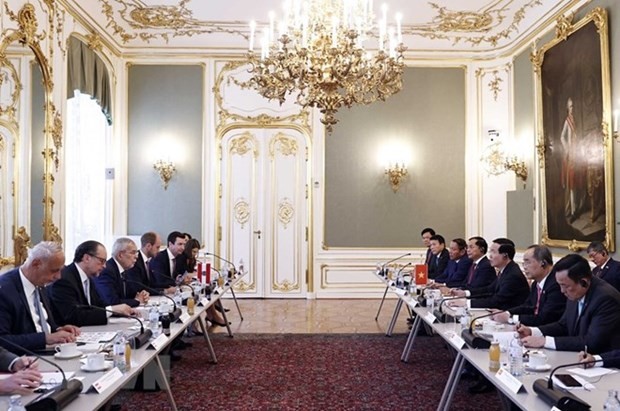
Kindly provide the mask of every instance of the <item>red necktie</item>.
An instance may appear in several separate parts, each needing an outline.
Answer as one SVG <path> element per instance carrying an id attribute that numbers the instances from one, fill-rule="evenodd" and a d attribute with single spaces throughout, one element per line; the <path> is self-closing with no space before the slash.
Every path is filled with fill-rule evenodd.
<path id="1" fill-rule="evenodd" d="M 477 265 L 475 262 L 470 268 L 470 269 L 468 277 L 467 285 L 469 285 L 472 283 L 474 275 L 475 270 L 476 270 Z"/>
<path id="2" fill-rule="evenodd" d="M 541 290 L 540 284 L 537 284 L 537 300 L 534 312 L 534 315 L 538 315 L 539 311 L 541 297 L 542 293 L 542 288 Z"/>

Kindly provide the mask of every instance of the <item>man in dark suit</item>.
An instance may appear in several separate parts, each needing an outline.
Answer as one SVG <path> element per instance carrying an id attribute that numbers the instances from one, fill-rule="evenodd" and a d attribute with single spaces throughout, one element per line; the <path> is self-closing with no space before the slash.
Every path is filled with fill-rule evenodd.
<path id="1" fill-rule="evenodd" d="M 106 262 L 106 266 L 98 276 L 94 278 L 95 287 L 102 301 L 106 305 L 114 305 L 124 303 L 131 307 L 136 307 L 147 302 L 149 298 L 149 293 L 143 290 L 133 294 L 128 293 L 128 288 L 129 284 L 125 281 L 125 273 L 135 265 L 137 258 L 138 251 L 134 242 L 130 238 L 122 237 L 114 241 L 112 252 L 112 257 Z"/>
<path id="2" fill-rule="evenodd" d="M 444 272 L 448 264 L 449 260 L 449 254 L 445 247 L 445 240 L 443 236 L 437 234 L 432 236 L 430 242 L 430 248 L 432 255 L 430 262 L 428 266 L 428 277 L 433 280 Z"/>
<path id="3" fill-rule="evenodd" d="M 558 321 L 538 327 L 520 326 L 518 331 L 525 346 L 535 348 L 544 348 L 566 351 L 580 351 L 587 347 L 587 351 L 593 354 L 598 354 L 611 350 L 620 348 L 620 293 L 606 282 L 596 277 L 592 276 L 589 264 L 586 259 L 577 254 L 569 254 L 556 263 L 556 279 L 562 291 L 568 299 L 564 313 Z"/>
<path id="4" fill-rule="evenodd" d="M 73 323 L 82 326 L 107 324 L 107 319 L 112 313 L 86 306 L 94 306 L 117 312 L 123 315 L 135 314 L 134 309 L 125 304 L 106 306 L 99 296 L 94 284 L 93 279 L 100 274 L 106 262 L 106 250 L 102 243 L 90 240 L 79 245 L 76 249 L 73 263 L 63 269 L 59 280 L 53 283 L 49 290 L 50 295 L 53 305 L 54 313 L 61 323 Z"/>
<path id="5" fill-rule="evenodd" d="M 159 252 L 155 257 L 151 259 L 149 266 L 152 277 L 152 284 L 154 288 L 169 289 L 177 284 L 176 279 L 178 275 L 183 275 L 186 271 L 186 261 L 182 256 L 186 243 L 186 239 L 184 235 L 177 231 L 173 231 L 168 235 L 167 242 L 167 248 Z"/>
<path id="6" fill-rule="evenodd" d="M 156 256 L 161 246 L 161 237 L 156 232 L 146 232 L 141 237 L 141 247 L 137 255 L 137 259 L 133 267 L 125 272 L 127 280 L 127 288 L 129 295 L 134 295 L 142 291 L 145 291 L 143 286 L 139 284 L 143 284 L 150 288 L 154 288 L 153 283 L 152 274 L 149 269 L 150 260 Z"/>
<path id="7" fill-rule="evenodd" d="M 43 287 L 57 279 L 64 264 L 64 252 L 59 244 L 51 242 L 41 242 L 32 249 L 23 265 L 0 276 L 0 337 L 28 350 L 44 350 L 49 345 L 75 341 L 80 332 L 78 328 L 72 325 L 58 327 Z M 21 353 L 20 349 L 0 340 L 0 345 L 17 353 Z"/>
<path id="8" fill-rule="evenodd" d="M 496 278 L 496 270 L 491 266 L 490 262 L 486 256 L 488 249 L 488 245 L 485 239 L 479 236 L 475 236 L 468 239 L 467 252 L 468 257 L 472 260 L 472 264 L 469 269 L 466 279 L 465 284 L 463 288 L 467 290 L 474 289 L 487 286 L 494 282 Z"/>
<path id="9" fill-rule="evenodd" d="M 566 303 L 566 297 L 562 293 L 555 277 L 552 255 L 548 247 L 540 245 L 532 245 L 525 252 L 523 256 L 523 265 L 526 276 L 533 281 L 528 298 L 524 304 L 507 312 L 502 312 L 492 316 L 495 321 L 506 323 L 514 313 L 519 315 L 519 322 L 524 325 L 531 326 L 536 326 L 551 323 L 560 319 L 565 309 Z"/>
<path id="10" fill-rule="evenodd" d="M 511 240 L 504 238 L 497 238 L 493 242 L 490 248 L 489 259 L 492 266 L 498 270 L 498 274 L 496 280 L 488 286 L 479 288 L 473 288 L 469 290 L 453 290 L 454 295 L 460 297 L 469 296 L 474 297 L 466 302 L 472 308 L 495 308 L 503 310 L 518 306 L 524 303 L 528 296 L 529 292 L 529 286 L 527 280 L 518 265 L 513 260 L 514 256 L 516 252 L 514 244 Z"/>
<path id="11" fill-rule="evenodd" d="M 609 256 L 609 253 L 604 244 L 598 241 L 592 241 L 587 248 L 587 253 L 590 259 L 595 265 L 595 267 L 592 271 L 592 275 L 606 281 L 615 288 L 620 291 L 620 263 Z"/>
<path id="12" fill-rule="evenodd" d="M 448 250 L 450 259 L 446 268 L 442 275 L 435 278 L 434 287 L 459 287 L 465 284 L 469 270 L 473 262 L 466 254 L 467 250 L 467 244 L 463 238 L 456 238 L 451 241 L 450 246 Z"/>
<path id="13" fill-rule="evenodd" d="M 433 255 L 430 248 L 430 240 L 432 236 L 436 235 L 436 234 L 435 230 L 429 227 L 427 227 L 422 230 L 420 234 L 423 242 L 423 245 L 427 248 L 426 251 L 425 259 L 424 264 L 428 266 L 429 266 L 431 262 L 432 256 Z"/>

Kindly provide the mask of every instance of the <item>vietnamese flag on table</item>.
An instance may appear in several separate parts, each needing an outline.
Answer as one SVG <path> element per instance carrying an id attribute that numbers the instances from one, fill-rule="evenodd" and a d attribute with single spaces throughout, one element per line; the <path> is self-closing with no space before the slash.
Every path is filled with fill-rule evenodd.
<path id="1" fill-rule="evenodd" d="M 415 284 L 418 285 L 426 285 L 428 280 L 428 270 L 427 265 L 423 264 L 418 264 L 416 265 L 415 266 Z"/>

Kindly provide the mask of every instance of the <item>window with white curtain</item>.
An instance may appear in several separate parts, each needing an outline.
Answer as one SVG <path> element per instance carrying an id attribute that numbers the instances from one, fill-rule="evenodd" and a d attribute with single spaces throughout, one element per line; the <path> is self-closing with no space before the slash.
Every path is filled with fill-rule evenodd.
<path id="1" fill-rule="evenodd" d="M 111 226 L 109 214 L 111 197 L 105 192 L 112 189 L 106 185 L 105 172 L 107 164 L 108 149 L 111 138 L 111 129 L 98 103 L 88 95 L 75 91 L 74 97 L 68 100 L 65 142 L 66 187 L 65 210 L 65 251 L 67 261 L 72 260 L 75 248 L 85 240 L 96 240 L 105 244 L 106 227 Z"/>

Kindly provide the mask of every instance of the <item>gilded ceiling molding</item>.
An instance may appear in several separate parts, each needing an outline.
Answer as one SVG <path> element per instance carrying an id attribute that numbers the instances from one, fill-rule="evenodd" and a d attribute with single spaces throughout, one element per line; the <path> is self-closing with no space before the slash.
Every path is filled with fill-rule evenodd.
<path id="1" fill-rule="evenodd" d="M 103 45 L 101 36 L 97 33 L 95 32 L 89 33 L 91 34 L 86 35 L 86 43 L 89 49 L 93 50 L 94 51 L 102 52 Z"/>
<path id="2" fill-rule="evenodd" d="M 146 6 L 141 2 L 134 0 L 99 0 L 102 4 L 102 10 L 108 22 L 107 26 L 113 29 L 114 34 L 119 36 L 124 44 L 137 38 L 147 43 L 155 39 L 161 39 L 168 42 L 170 38 L 179 37 L 191 37 L 196 35 L 218 33 L 226 33 L 239 35 L 247 40 L 248 36 L 241 31 L 224 27 L 222 24 L 194 19 L 192 12 L 187 6 L 191 0 L 180 0 L 177 6 L 158 5 L 152 6 Z M 111 1 L 122 7 L 118 9 L 118 16 L 129 25 L 134 32 L 130 33 L 118 24 Z"/>
<path id="3" fill-rule="evenodd" d="M 495 46 L 503 39 L 509 39 L 513 33 L 518 32 L 518 26 L 525 17 L 528 10 L 542 5 L 542 0 L 531 0 L 513 13 L 511 23 L 504 29 L 492 35 L 487 35 L 492 29 L 509 20 L 507 14 L 509 6 L 514 0 L 492 1 L 479 12 L 473 11 L 457 11 L 449 10 L 434 3 L 428 3 L 432 8 L 436 9 L 438 14 L 430 23 L 403 27 L 403 34 L 414 35 L 430 39 L 451 40 L 453 44 L 466 43 L 476 46 L 485 43 Z M 461 32 L 469 34 L 464 36 Z"/>

